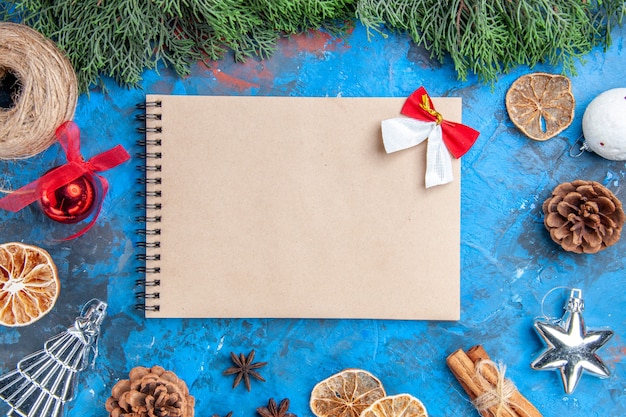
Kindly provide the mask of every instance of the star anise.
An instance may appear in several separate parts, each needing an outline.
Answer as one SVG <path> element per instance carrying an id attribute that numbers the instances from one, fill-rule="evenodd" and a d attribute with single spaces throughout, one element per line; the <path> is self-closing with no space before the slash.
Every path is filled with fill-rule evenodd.
<path id="1" fill-rule="evenodd" d="M 297 417 L 295 414 L 287 412 L 289 408 L 290 403 L 289 399 L 286 398 L 281 401 L 279 405 L 277 405 L 276 401 L 271 397 L 266 407 L 259 407 L 256 409 L 258 414 L 262 417 Z"/>
<path id="2" fill-rule="evenodd" d="M 231 359 L 235 366 L 226 369 L 223 373 L 225 375 L 236 375 L 232 388 L 236 388 L 243 379 L 246 388 L 249 392 L 251 389 L 250 376 L 260 381 L 265 382 L 265 379 L 255 370 L 267 365 L 267 362 L 253 362 L 255 354 L 255 350 L 252 350 L 247 357 L 241 353 L 238 356 L 232 352 L 230 353 Z"/>
<path id="3" fill-rule="evenodd" d="M 232 417 L 233 413 L 232 411 L 231 411 L 227 413 L 224 417 Z M 222 417 L 218 414 L 213 414 L 212 417 Z"/>

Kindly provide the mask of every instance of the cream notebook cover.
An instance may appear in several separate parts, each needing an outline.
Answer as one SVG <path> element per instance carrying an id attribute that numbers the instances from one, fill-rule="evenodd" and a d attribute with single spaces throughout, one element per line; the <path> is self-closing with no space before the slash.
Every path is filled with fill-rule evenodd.
<path id="1" fill-rule="evenodd" d="M 381 136 L 381 120 L 399 116 L 405 98 L 323 98 L 148 95 L 146 99 L 147 218 L 146 238 L 146 317 L 261 318 L 339 318 L 432 320 L 458 320 L 460 316 L 460 162 L 453 160 L 454 182 L 425 189 L 426 144 L 386 155 Z M 447 120 L 461 122 L 461 100 L 457 98 L 433 98 L 435 107 Z"/>

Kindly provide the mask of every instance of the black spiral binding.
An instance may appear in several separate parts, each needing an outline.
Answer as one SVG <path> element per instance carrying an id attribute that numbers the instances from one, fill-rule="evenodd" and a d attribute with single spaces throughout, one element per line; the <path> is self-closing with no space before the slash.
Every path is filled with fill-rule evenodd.
<path id="1" fill-rule="evenodd" d="M 136 119 L 143 124 L 135 129 L 141 136 L 136 145 L 142 150 L 136 154 L 137 158 L 144 160 L 144 164 L 136 168 L 144 175 L 136 181 L 140 185 L 144 187 L 135 194 L 143 200 L 135 206 L 140 210 L 146 214 L 136 217 L 136 222 L 146 226 L 135 231 L 140 237 L 136 245 L 143 253 L 138 253 L 135 258 L 143 265 L 136 268 L 137 273 L 141 274 L 145 277 L 137 280 L 136 284 L 139 289 L 135 294 L 138 300 L 135 308 L 146 311 L 159 311 L 159 305 L 151 302 L 150 305 L 146 305 L 146 300 L 160 299 L 160 294 L 154 287 L 160 287 L 160 280 L 154 276 L 161 272 L 158 263 L 162 256 L 158 253 L 154 253 L 154 250 L 160 248 L 160 241 L 146 238 L 160 235 L 158 224 L 162 221 L 159 212 L 162 204 L 157 201 L 161 196 L 161 190 L 157 188 L 161 183 L 161 178 L 153 176 L 162 171 L 158 160 L 162 158 L 160 152 L 154 152 L 154 148 L 161 146 L 161 138 L 145 139 L 146 133 L 162 133 L 162 127 L 152 125 L 162 119 L 160 113 L 148 113 L 148 109 L 161 107 L 161 101 L 153 101 L 139 104 L 135 107 L 143 113 L 136 115 Z M 151 250 L 150 255 L 144 252 Z"/>

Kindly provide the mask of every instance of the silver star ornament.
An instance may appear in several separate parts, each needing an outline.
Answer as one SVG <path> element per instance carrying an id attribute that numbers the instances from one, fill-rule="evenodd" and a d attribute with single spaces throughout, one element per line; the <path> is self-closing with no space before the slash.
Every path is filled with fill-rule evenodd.
<path id="1" fill-rule="evenodd" d="M 538 320 L 534 322 L 534 328 L 545 343 L 547 347 L 531 364 L 532 369 L 539 370 L 548 370 L 559 369 L 565 392 L 570 395 L 575 389 L 584 371 L 599 377 L 608 377 L 611 373 L 595 352 L 613 336 L 613 331 L 605 330 L 587 331 L 582 315 L 584 304 L 582 297 L 582 291 L 578 289 L 572 289 L 566 306 L 564 315 L 558 323 L 551 323 Z"/>

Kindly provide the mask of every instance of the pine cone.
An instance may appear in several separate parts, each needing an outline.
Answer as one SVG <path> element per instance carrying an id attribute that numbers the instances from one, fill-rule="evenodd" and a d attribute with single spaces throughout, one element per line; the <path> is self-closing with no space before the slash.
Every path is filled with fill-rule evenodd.
<path id="1" fill-rule="evenodd" d="M 131 370 L 128 380 L 120 380 L 112 389 L 111 396 L 106 402 L 105 407 L 111 417 L 193 417 L 195 400 L 190 394 L 184 381 L 180 379 L 171 371 L 165 371 L 161 366 L 153 366 L 152 368 L 136 367 Z"/>
<path id="2" fill-rule="evenodd" d="M 552 239 L 567 251 L 578 253 L 595 253 L 614 244 L 619 240 L 625 217 L 622 204 L 612 192 L 599 183 L 592 181 L 577 180 L 570 183 L 566 182 L 559 185 L 552 191 L 552 196 L 543 203 L 544 219 L 545 226 L 549 231 Z"/>

